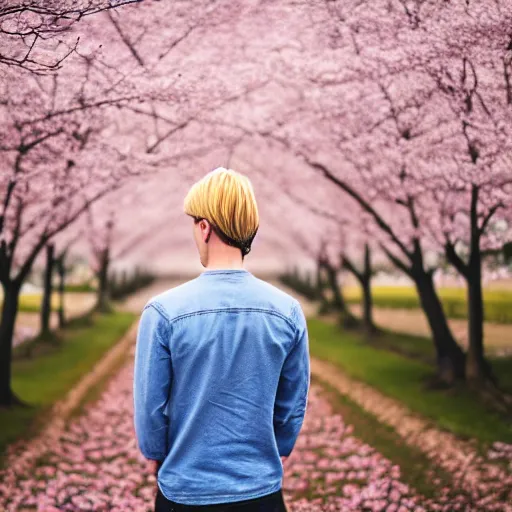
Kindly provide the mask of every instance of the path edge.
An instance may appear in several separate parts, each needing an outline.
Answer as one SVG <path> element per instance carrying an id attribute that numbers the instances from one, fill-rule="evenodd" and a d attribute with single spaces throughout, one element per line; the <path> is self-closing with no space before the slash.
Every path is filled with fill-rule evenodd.
<path id="1" fill-rule="evenodd" d="M 19 443 L 13 444 L 14 452 L 6 453 L 5 461 L 17 474 L 22 474 L 39 456 L 43 455 L 52 444 L 58 442 L 59 437 L 65 428 L 67 420 L 80 404 L 85 395 L 125 356 L 131 345 L 135 344 L 137 331 L 140 317 L 133 322 L 125 333 L 102 357 L 93 367 L 90 371 L 81 378 L 76 385 L 71 388 L 63 399 L 55 403 L 49 411 L 49 417 L 40 431 L 23 445 L 22 449 L 18 452 Z"/>

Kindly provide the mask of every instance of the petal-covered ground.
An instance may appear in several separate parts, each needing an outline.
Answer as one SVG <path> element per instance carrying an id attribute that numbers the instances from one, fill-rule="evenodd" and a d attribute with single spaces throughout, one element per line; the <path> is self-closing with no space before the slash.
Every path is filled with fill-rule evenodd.
<path id="1" fill-rule="evenodd" d="M 38 440 L 37 449 L 31 445 L 14 447 L 8 460 L 7 467 L 0 475 L 0 509 L 8 511 L 36 510 L 49 512 L 58 510 L 89 511 L 152 511 L 156 483 L 148 464 L 138 451 L 134 436 L 132 416 L 132 365 L 128 365 L 111 381 L 100 399 L 53 438 Z M 381 511 L 394 512 L 442 510 L 506 510 L 502 508 L 493 508 L 491 503 L 482 508 L 467 505 L 466 498 L 446 490 L 436 503 L 419 496 L 401 480 L 401 469 L 355 437 L 351 426 L 344 424 L 342 417 L 334 412 L 316 384 L 312 384 L 304 425 L 292 455 L 284 460 L 285 476 L 283 482 L 284 495 L 290 512 L 350 511 Z M 508 445 L 496 448 L 496 458 L 508 457 Z"/>
<path id="2" fill-rule="evenodd" d="M 453 506 L 454 501 L 453 494 L 459 492 L 457 499 L 471 510 L 486 511 L 496 510 L 503 511 L 512 510 L 512 445 L 495 441 L 488 453 L 483 453 L 472 440 L 461 440 L 451 433 L 440 429 L 426 419 L 413 414 L 406 406 L 366 384 L 350 378 L 337 367 L 329 362 L 312 358 L 312 373 L 324 381 L 335 387 L 341 394 L 349 397 L 351 401 L 378 420 L 381 425 L 387 425 L 399 436 L 404 444 L 423 453 L 436 466 L 449 474 L 451 490 L 448 494 L 444 493 L 438 499 Z M 430 503 L 429 508 L 437 511 L 436 504 Z"/>

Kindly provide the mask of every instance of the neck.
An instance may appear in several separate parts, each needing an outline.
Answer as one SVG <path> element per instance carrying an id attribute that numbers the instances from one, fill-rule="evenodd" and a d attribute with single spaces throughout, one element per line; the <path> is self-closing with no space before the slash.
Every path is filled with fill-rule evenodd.
<path id="1" fill-rule="evenodd" d="M 226 248 L 220 247 L 216 250 L 210 251 L 207 264 L 205 266 L 208 270 L 225 269 L 243 269 L 243 262 L 240 249 L 229 247 L 231 246 L 226 246 Z"/>

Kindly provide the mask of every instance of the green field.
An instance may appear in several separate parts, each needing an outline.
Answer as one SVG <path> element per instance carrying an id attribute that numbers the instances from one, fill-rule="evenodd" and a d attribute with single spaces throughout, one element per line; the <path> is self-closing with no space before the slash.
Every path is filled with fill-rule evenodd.
<path id="1" fill-rule="evenodd" d="M 429 419 L 440 428 L 452 432 L 462 438 L 475 438 L 484 446 L 496 441 L 512 442 L 512 424 L 489 409 L 471 392 L 463 387 L 446 390 L 431 389 L 426 384 L 434 373 L 433 365 L 423 359 L 429 351 L 425 340 L 412 337 L 400 336 L 394 347 L 390 341 L 394 336 L 390 333 L 386 334 L 379 345 L 379 338 L 371 344 L 365 341 L 362 335 L 341 330 L 335 325 L 313 317 L 308 322 L 311 355 L 320 359 L 327 360 L 337 365 L 350 377 L 365 382 L 385 394 L 400 401 L 411 410 Z M 512 359 L 504 359 L 495 362 L 494 366 L 500 380 L 511 384 Z M 408 348 L 410 355 L 404 355 Z"/>
<path id="2" fill-rule="evenodd" d="M 44 418 L 45 414 L 54 403 L 65 396 L 70 389 L 79 381 L 126 332 L 135 319 L 135 315 L 123 311 L 105 315 L 96 313 L 72 320 L 66 328 L 58 332 L 57 342 L 44 348 L 43 353 L 30 358 L 13 360 L 12 370 L 13 374 L 12 383 L 13 389 L 17 396 L 30 406 L 26 408 L 0 409 L 0 454 L 4 453 L 6 446 L 11 442 L 29 435 L 36 429 Z"/>
<path id="3" fill-rule="evenodd" d="M 399 309 L 415 309 L 420 307 L 419 299 L 415 289 L 411 286 L 376 286 L 371 288 L 375 307 L 381 307 Z M 498 323 L 512 323 L 512 290 L 484 290 L 484 312 L 486 321 Z M 449 318 L 467 318 L 467 311 L 466 290 L 462 288 L 442 288 L 438 290 L 445 312 Z M 343 289 L 344 296 L 348 303 L 361 303 L 361 289 L 355 285 Z"/>

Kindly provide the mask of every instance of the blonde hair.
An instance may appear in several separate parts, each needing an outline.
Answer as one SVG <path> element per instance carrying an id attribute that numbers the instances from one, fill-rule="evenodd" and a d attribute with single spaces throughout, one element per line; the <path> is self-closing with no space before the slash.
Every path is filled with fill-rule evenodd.
<path id="1" fill-rule="evenodd" d="M 252 184 L 249 178 L 236 171 L 220 167 L 208 173 L 191 187 L 184 200 L 184 213 L 196 218 L 204 218 L 216 226 L 226 235 L 237 242 L 244 243 L 253 239 L 259 226 L 259 214 Z"/>

